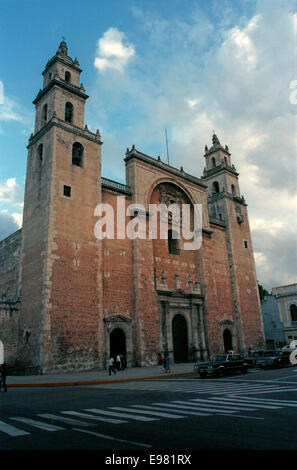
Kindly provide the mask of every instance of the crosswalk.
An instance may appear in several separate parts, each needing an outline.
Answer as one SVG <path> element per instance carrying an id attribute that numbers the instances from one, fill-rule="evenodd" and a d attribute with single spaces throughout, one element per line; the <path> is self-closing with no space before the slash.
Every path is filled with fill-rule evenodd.
<path id="1" fill-rule="evenodd" d="M 216 395 L 229 393 L 252 394 L 268 393 L 292 391 L 297 391 L 297 383 L 287 386 L 274 383 L 269 384 L 253 381 L 242 381 L 234 382 L 210 379 L 187 380 L 180 379 L 176 380 L 156 379 L 154 380 L 145 380 L 138 383 L 137 384 L 129 382 L 94 385 L 87 386 L 88 388 L 117 389 L 131 390 L 135 391 L 136 388 L 141 391 L 175 392 L 209 394 L 214 394 Z"/>
<path id="2" fill-rule="evenodd" d="M 139 421 L 144 423 L 157 422 L 162 419 L 173 420 L 192 418 L 201 419 L 212 416 L 221 416 L 227 418 L 265 419 L 265 411 L 274 411 L 289 408 L 297 413 L 297 401 L 276 399 L 249 397 L 230 393 L 223 396 L 217 396 L 203 397 L 180 400 L 157 401 L 149 404 L 132 404 L 125 406 L 112 406 L 104 408 L 90 408 L 82 410 L 64 410 L 51 413 L 39 413 L 33 416 L 11 416 L 4 421 L 0 420 L 0 436 L 5 434 L 15 438 L 30 435 L 36 429 L 48 432 L 55 432 L 64 431 L 70 428 L 77 431 L 83 432 L 103 437 L 102 433 L 86 429 L 90 427 L 96 428 L 102 423 L 115 426 L 127 424 Z M 104 435 L 108 439 L 112 439 L 112 436 Z"/>

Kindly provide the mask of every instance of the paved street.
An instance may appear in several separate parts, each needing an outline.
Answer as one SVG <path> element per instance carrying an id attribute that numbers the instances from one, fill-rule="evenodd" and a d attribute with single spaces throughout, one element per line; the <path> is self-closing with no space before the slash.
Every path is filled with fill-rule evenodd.
<path id="1" fill-rule="evenodd" d="M 196 374 L 171 376 L 135 381 L 49 388 L 10 388 L 7 394 L 1 392 L 0 450 L 85 450 L 142 451 L 169 450 L 178 452 L 188 450 L 241 450 L 245 449 L 264 450 L 277 449 L 296 450 L 297 446 L 295 437 L 297 413 L 297 367 L 288 367 L 278 370 L 254 370 L 244 375 L 239 374 L 230 377 L 202 379 Z"/>

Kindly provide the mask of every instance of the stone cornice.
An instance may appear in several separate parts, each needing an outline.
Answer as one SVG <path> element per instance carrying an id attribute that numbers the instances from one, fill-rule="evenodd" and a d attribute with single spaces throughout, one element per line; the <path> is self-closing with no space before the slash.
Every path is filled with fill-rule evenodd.
<path id="1" fill-rule="evenodd" d="M 68 66 L 77 71 L 81 73 L 82 71 L 80 68 L 75 65 L 74 64 L 72 60 L 69 56 L 67 56 L 69 60 L 66 60 L 62 58 L 57 55 L 54 55 L 47 63 L 43 72 L 42 71 L 42 75 L 44 75 L 52 64 L 56 61 L 61 63 L 64 65 Z"/>
<path id="2" fill-rule="evenodd" d="M 236 202 L 242 205 L 247 206 L 247 205 L 243 196 L 241 197 L 236 196 L 231 194 L 224 190 L 222 192 L 218 193 L 213 193 L 212 195 L 208 195 L 208 203 L 211 203 L 216 201 L 220 199 L 227 198 Z"/>
<path id="3" fill-rule="evenodd" d="M 132 148 L 132 150 L 127 152 L 124 160 L 126 163 L 135 158 L 141 161 L 149 164 L 157 168 L 167 172 L 187 181 L 198 185 L 203 188 L 208 188 L 199 178 L 193 176 L 186 173 L 182 170 L 179 170 L 165 163 L 160 160 L 157 160 L 136 150 Z"/>
<path id="4" fill-rule="evenodd" d="M 50 90 L 52 88 L 56 85 L 70 92 L 75 94 L 85 100 L 86 100 L 90 97 L 89 96 L 85 94 L 83 90 L 76 86 L 59 78 L 53 78 L 49 83 L 44 89 L 40 90 L 33 102 L 35 105 L 40 101 L 42 97 L 46 95 Z"/>
<path id="5" fill-rule="evenodd" d="M 226 164 L 223 160 L 222 163 L 211 169 L 205 171 L 201 179 L 204 179 L 224 171 L 226 171 L 236 176 L 239 176 L 239 174 L 236 170 L 235 167 L 231 167 L 227 165 Z"/>
<path id="6" fill-rule="evenodd" d="M 56 126 L 64 130 L 66 130 L 75 134 L 79 137 L 82 137 L 92 141 L 96 142 L 101 145 L 102 145 L 101 137 L 99 132 L 95 134 L 90 132 L 88 129 L 84 129 L 74 125 L 66 122 L 58 118 L 54 115 L 35 135 L 31 135 L 29 142 L 27 147 L 28 149 L 47 132 L 54 126 Z"/>

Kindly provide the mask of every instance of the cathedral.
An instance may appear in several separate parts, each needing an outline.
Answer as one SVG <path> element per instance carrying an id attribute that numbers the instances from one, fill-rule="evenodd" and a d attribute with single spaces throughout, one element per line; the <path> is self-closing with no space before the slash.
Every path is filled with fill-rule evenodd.
<path id="1" fill-rule="evenodd" d="M 88 96 L 80 80 L 81 70 L 78 60 L 70 58 L 66 42 L 62 41 L 56 53 L 47 63 L 43 72 L 43 85 L 33 102 L 36 109 L 34 133 L 29 137 L 23 220 L 23 227 L 0 243 L 0 341 L 4 349 L 4 359 L 16 373 L 35 374 L 106 368 L 110 357 L 122 353 L 126 358 L 127 366 L 143 366 L 156 364 L 157 353 L 168 353 L 173 363 L 206 360 L 213 354 L 232 349 L 241 354 L 264 345 L 264 333 L 246 201 L 240 193 L 239 178 L 227 145 L 223 146 L 214 132 L 211 144 L 204 149 L 205 167 L 202 177 L 193 176 L 162 161 L 160 157 L 154 158 L 141 152 L 134 145 L 126 150 L 124 161 L 126 173 L 125 185 L 101 176 L 101 152 L 102 144 L 100 132 L 91 133 L 84 121 L 85 104 Z M 201 246 L 196 249 L 185 249 L 186 240 L 182 236 L 177 240 L 173 235 L 173 219 L 168 218 L 168 237 L 96 237 L 94 228 L 98 219 L 96 209 L 99 205 L 110 206 L 117 216 L 119 200 L 126 209 L 133 204 L 143 207 L 144 233 L 148 230 L 151 204 L 187 204 L 192 212 L 195 205 L 202 207 Z M 129 223 L 136 215 L 124 210 L 125 224 Z M 115 217 L 114 225 L 118 228 L 119 218 Z"/>

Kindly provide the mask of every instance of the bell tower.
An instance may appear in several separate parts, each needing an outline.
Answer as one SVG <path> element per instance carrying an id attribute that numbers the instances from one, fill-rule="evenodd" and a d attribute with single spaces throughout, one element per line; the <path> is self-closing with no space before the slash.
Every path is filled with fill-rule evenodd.
<path id="1" fill-rule="evenodd" d="M 35 129 L 29 140 L 23 223 L 23 238 L 20 281 L 21 291 L 21 307 L 19 331 L 19 350 L 18 361 L 19 369 L 32 373 L 93 367 L 100 361 L 100 352 L 98 344 L 98 330 L 100 311 L 100 243 L 94 236 L 94 209 L 101 201 L 101 139 L 99 131 L 92 133 L 84 123 L 85 104 L 88 97 L 80 80 L 81 71 L 78 60 L 69 57 L 67 43 L 63 40 L 54 56 L 48 61 L 43 72 L 43 86 L 33 102 L 36 106 Z"/>
<path id="2" fill-rule="evenodd" d="M 263 347 L 263 324 L 252 244 L 247 207 L 244 197 L 240 195 L 240 191 L 238 179 L 239 175 L 232 161 L 228 146 L 223 147 L 215 133 L 213 132 L 211 149 L 205 146 L 205 158 L 206 164 L 202 178 L 208 187 L 208 208 L 210 217 L 219 220 L 221 224 L 225 224 L 226 236 L 226 244 L 231 283 L 234 308 L 231 314 L 233 327 L 232 333 L 234 347 L 238 352 L 245 353 L 251 344 Z M 262 325 L 262 330 L 256 327 L 260 324 Z"/>

